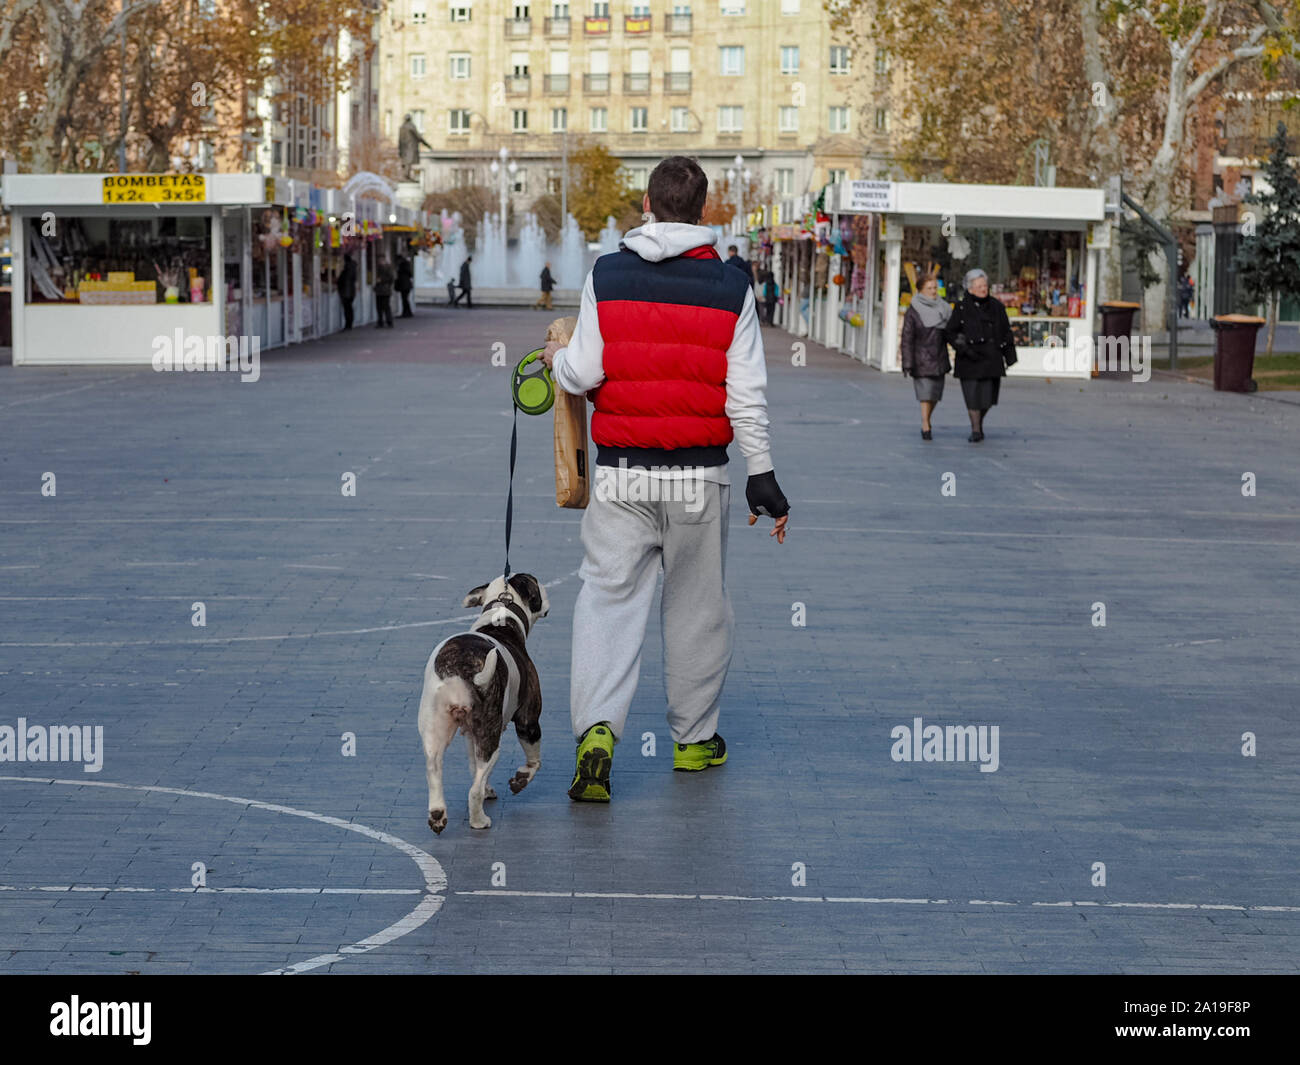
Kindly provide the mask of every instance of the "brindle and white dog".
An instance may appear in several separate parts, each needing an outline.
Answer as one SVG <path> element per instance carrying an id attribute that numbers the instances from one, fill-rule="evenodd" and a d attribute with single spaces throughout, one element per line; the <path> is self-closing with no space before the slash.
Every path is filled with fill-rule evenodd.
<path id="1" fill-rule="evenodd" d="M 465 734 L 472 780 L 468 798 L 470 827 L 488 829 L 492 820 L 484 813 L 484 800 L 497 797 L 488 780 L 500 753 L 500 739 L 507 723 L 513 722 L 527 761 L 508 783 L 513 794 L 523 790 L 540 768 L 540 732 L 541 692 L 537 674 L 524 646 L 532 625 L 550 610 L 545 590 L 531 574 L 515 574 L 507 581 L 502 576 L 467 593 L 463 606 L 483 605 L 483 612 L 468 632 L 448 637 L 433 650 L 426 667 L 418 721 L 427 763 L 429 826 L 439 835 L 448 822 L 442 783 L 443 756 L 458 729 Z"/>

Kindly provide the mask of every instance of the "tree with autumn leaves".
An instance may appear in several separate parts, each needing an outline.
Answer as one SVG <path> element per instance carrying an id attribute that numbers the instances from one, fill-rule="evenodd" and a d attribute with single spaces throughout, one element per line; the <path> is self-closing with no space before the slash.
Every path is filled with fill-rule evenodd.
<path id="1" fill-rule="evenodd" d="M 338 48 L 340 38 L 368 43 L 377 5 L 360 0 L 268 0 L 254 4 L 223 0 L 0 0 L 0 153 L 35 172 L 115 170 L 122 127 L 121 89 L 125 82 L 128 169 L 142 171 L 170 169 L 174 156 L 192 156 L 184 147 L 205 140 L 220 150 L 239 149 L 246 137 L 260 132 L 259 99 L 271 108 L 296 105 L 302 99 L 325 102 L 344 89 L 363 56 L 358 50 Z"/>
<path id="2" fill-rule="evenodd" d="M 862 50 L 885 49 L 897 68 L 890 90 L 899 130 L 895 145 L 899 164 L 907 174 L 963 182 L 1032 183 L 1034 141 L 1047 141 L 1058 184 L 1099 187 L 1112 175 L 1122 174 L 1126 190 L 1157 218 L 1168 220 L 1188 205 L 1197 123 L 1212 123 L 1227 82 L 1263 88 L 1294 88 L 1300 7 L 1296 0 L 999 0 L 994 4 L 963 0 L 835 0 L 827 4 L 837 29 Z M 1108 292 L 1118 291 L 1118 248 L 1107 264 Z"/>

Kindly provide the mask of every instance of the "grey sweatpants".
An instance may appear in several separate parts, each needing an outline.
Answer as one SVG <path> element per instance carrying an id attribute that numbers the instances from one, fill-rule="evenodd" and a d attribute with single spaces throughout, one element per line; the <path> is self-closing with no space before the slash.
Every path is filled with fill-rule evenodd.
<path id="1" fill-rule="evenodd" d="M 571 681 L 571 717 L 576 738 L 597 722 L 609 721 L 617 739 L 621 737 L 638 680 L 642 645 L 661 563 L 664 575 L 661 613 L 669 729 L 674 743 L 694 743 L 709 740 L 717 730 L 721 692 L 731 660 L 734 616 L 724 582 L 729 486 L 708 482 L 698 486 L 700 494 L 689 504 L 682 501 L 632 502 L 602 499 L 594 492 L 580 527 L 585 556 L 579 573 L 583 581 L 574 612 Z"/>

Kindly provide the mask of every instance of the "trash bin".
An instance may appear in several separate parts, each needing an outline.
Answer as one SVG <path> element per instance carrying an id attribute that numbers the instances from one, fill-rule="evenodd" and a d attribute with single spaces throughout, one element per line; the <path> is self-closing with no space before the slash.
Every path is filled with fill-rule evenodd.
<path id="1" fill-rule="evenodd" d="M 1124 337 L 1123 347 L 1118 347 L 1113 344 L 1097 345 L 1096 351 L 1127 352 L 1134 314 L 1140 309 L 1141 303 L 1126 301 L 1108 301 L 1100 305 L 1102 322 L 1097 340 L 1110 339 L 1112 342 Z M 1104 370 L 1099 368 L 1099 360 L 1095 355 L 1092 376 L 1120 377 L 1129 375 L 1129 369 L 1107 366 Z"/>
<path id="2" fill-rule="evenodd" d="M 1216 336 L 1213 370 L 1213 388 L 1220 391 L 1253 392 L 1259 387 L 1252 377 L 1257 331 L 1266 320 L 1260 317 L 1237 314 L 1218 315 L 1210 321 Z"/>

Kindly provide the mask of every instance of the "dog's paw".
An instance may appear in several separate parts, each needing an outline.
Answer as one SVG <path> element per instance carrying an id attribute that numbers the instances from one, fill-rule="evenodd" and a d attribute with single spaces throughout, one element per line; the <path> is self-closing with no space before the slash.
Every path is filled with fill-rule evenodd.
<path id="1" fill-rule="evenodd" d="M 471 818 L 470 822 L 470 826 L 472 829 L 485 830 L 491 827 L 492 823 L 491 818 L 486 815 L 484 815 L 481 822 L 477 823 Z"/>
<path id="2" fill-rule="evenodd" d="M 523 790 L 532 779 L 531 775 L 520 769 L 510 780 L 508 784 L 513 794 L 517 794 Z"/>
<path id="3" fill-rule="evenodd" d="M 446 828 L 448 821 L 445 809 L 430 811 L 428 819 L 429 826 L 436 834 L 440 834 L 442 830 Z"/>
<path id="4" fill-rule="evenodd" d="M 489 786 L 486 788 L 484 796 L 485 800 L 494 800 L 498 798 L 498 796 L 493 787 Z"/>

